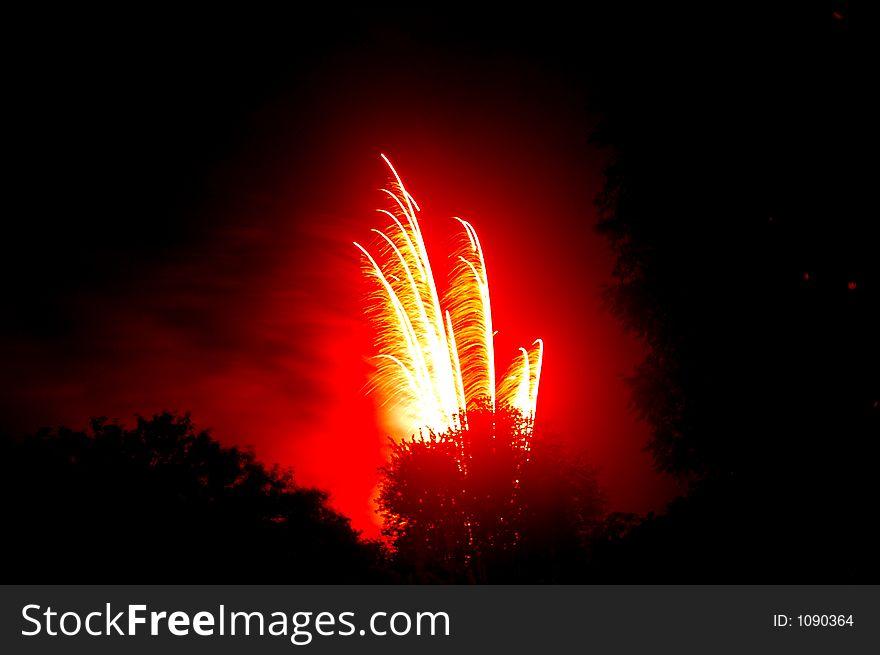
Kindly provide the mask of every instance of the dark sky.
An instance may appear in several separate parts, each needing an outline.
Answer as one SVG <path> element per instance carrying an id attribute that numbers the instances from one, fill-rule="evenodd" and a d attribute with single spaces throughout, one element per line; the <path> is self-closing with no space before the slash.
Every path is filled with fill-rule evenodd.
<path id="1" fill-rule="evenodd" d="M 14 165 L 3 243 L 0 409 L 0 429 L 21 432 L 59 423 L 82 429 L 93 414 L 122 419 L 167 409 L 187 411 L 226 444 L 252 445 L 261 460 L 295 466 L 299 482 L 326 488 L 357 527 L 374 532 L 369 503 L 385 443 L 373 401 L 364 394 L 371 343 L 362 308 L 364 290 L 352 241 L 367 238 L 388 177 L 378 154 L 390 156 L 423 209 L 422 220 L 433 258 L 445 258 L 454 214 L 472 221 L 484 242 L 492 288 L 500 368 L 537 336 L 547 343 L 538 414 L 545 428 L 587 453 L 600 470 L 615 510 L 644 512 L 661 508 L 674 487 L 651 470 L 646 428 L 629 411 L 625 380 L 644 351 L 601 306 L 600 291 L 610 282 L 613 260 L 606 240 L 596 234 L 594 202 L 606 157 L 586 141 L 598 117 L 590 111 L 594 88 L 610 75 L 621 49 L 636 40 L 633 23 L 597 10 L 582 16 L 381 15 L 160 18 L 121 16 L 112 29 L 83 14 L 50 24 L 24 21 L 8 133 Z"/>

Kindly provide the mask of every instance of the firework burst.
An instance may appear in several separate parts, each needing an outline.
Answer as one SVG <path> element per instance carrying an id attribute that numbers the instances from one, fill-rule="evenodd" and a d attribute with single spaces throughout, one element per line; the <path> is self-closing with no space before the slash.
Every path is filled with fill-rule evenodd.
<path id="1" fill-rule="evenodd" d="M 435 434 L 467 428 L 467 411 L 479 407 L 511 407 L 532 425 L 535 417 L 544 344 L 538 338 L 529 349 L 523 348 L 502 378 L 496 377 L 494 340 L 489 281 L 481 243 L 474 227 L 468 221 L 455 217 L 462 227 L 456 247 L 448 291 L 441 300 L 417 216 L 421 210 L 387 157 L 382 155 L 392 174 L 390 188 L 381 190 L 387 195 L 389 208 L 377 210 L 389 221 L 384 230 L 372 229 L 377 238 L 371 250 L 355 242 L 364 257 L 364 273 L 378 282 L 370 296 L 368 311 L 376 329 L 376 368 L 371 387 L 401 420 L 408 436 L 425 429 Z"/>

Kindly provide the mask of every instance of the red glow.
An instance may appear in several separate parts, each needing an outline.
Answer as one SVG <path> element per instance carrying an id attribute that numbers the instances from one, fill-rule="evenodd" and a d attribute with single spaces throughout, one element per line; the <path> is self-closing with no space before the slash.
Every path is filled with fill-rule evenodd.
<path id="1" fill-rule="evenodd" d="M 855 290 L 857 287 L 857 283 L 854 281 L 849 281 L 847 285 L 847 288 L 850 290 Z"/>
<path id="2" fill-rule="evenodd" d="M 386 173 L 376 154 L 385 151 L 406 174 L 407 188 L 427 208 L 422 225 L 431 252 L 447 252 L 455 214 L 472 222 L 487 245 L 486 263 L 491 276 L 495 350 L 500 366 L 516 357 L 524 335 L 540 335 L 552 350 L 542 368 L 538 422 L 596 463 L 614 510 L 643 512 L 662 509 L 673 486 L 653 471 L 650 455 L 643 451 L 648 429 L 628 411 L 629 391 L 624 381 L 644 353 L 602 306 L 600 291 L 609 282 L 613 261 L 605 240 L 594 232 L 594 202 L 604 161 L 585 145 L 589 128 L 578 97 L 538 72 L 491 59 L 468 63 L 468 76 L 422 78 L 417 65 L 398 61 L 391 76 L 383 54 L 373 62 L 345 56 L 327 62 L 307 92 L 267 109 L 240 160 L 212 180 L 217 198 L 205 198 L 203 231 L 167 259 L 147 267 L 122 291 L 108 287 L 79 294 L 73 335 L 48 346 L 36 340 L 8 341 L 0 353 L 10 381 L 2 402 L 15 406 L 24 431 L 49 423 L 83 427 L 93 413 L 133 421 L 132 415 L 169 410 L 190 411 L 199 427 L 210 427 L 224 444 L 252 445 L 261 461 L 294 466 L 297 481 L 329 490 L 334 504 L 371 536 L 378 532 L 372 501 L 388 432 L 366 392 L 372 343 L 362 308 L 365 291 L 357 251 L 350 245 L 373 225 Z M 407 80 L 405 102 L 401 101 L 400 80 Z M 439 276 L 447 262 L 436 261 Z"/>

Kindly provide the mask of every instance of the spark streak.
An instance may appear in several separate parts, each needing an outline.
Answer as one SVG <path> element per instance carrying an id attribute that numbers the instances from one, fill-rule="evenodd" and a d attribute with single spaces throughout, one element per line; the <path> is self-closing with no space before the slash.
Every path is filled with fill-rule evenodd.
<path id="1" fill-rule="evenodd" d="M 467 410 L 487 405 L 494 411 L 497 407 L 511 406 L 532 424 L 535 417 L 544 343 L 538 338 L 529 349 L 523 348 L 501 380 L 496 380 L 494 337 L 488 276 L 481 243 L 473 226 L 468 221 L 455 217 L 463 229 L 455 251 L 449 290 L 441 301 L 417 215 L 421 210 L 387 157 L 382 155 L 394 178 L 390 189 L 382 189 L 390 198 L 390 209 L 379 209 L 392 223 L 383 230 L 373 229 L 378 236 L 372 252 L 358 242 L 353 243 L 364 254 L 364 273 L 378 282 L 370 296 L 368 312 L 375 326 L 377 351 L 372 388 L 402 421 L 408 437 L 424 428 L 438 434 L 467 427 Z"/>

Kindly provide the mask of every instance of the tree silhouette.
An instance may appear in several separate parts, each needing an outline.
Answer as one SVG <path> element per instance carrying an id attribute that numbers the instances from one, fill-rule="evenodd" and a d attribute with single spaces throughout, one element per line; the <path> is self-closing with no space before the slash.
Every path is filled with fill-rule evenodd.
<path id="1" fill-rule="evenodd" d="M 648 447 L 659 470 L 694 482 L 690 496 L 621 538 L 644 563 L 660 552 L 668 557 L 651 571 L 672 581 L 702 581 L 703 571 L 717 569 L 719 559 L 736 581 L 801 581 L 806 569 L 826 580 L 864 580 L 864 571 L 878 571 L 871 522 L 880 429 L 880 312 L 877 242 L 876 199 L 870 192 L 861 155 L 877 111 L 862 98 L 865 42 L 856 31 L 823 13 L 823 54 L 815 48 L 815 25 L 801 32 L 790 28 L 793 20 L 819 17 L 788 11 L 725 16 L 736 44 L 721 38 L 698 46 L 705 75 L 674 51 L 659 48 L 647 59 L 618 61 L 607 71 L 595 101 L 603 119 L 592 140 L 612 151 L 599 201 L 600 232 L 608 237 L 616 255 L 615 278 L 604 297 L 624 326 L 643 338 L 650 351 L 632 378 L 633 404 L 653 430 Z M 744 34 L 748 34 L 749 56 L 731 58 Z M 787 57 L 793 50 L 805 55 L 795 62 Z"/>
<path id="2" fill-rule="evenodd" d="M 390 461 L 381 471 L 379 507 L 384 520 L 384 533 L 392 540 L 399 562 L 415 581 L 474 582 L 511 581 L 569 581 L 576 579 L 584 553 L 581 547 L 604 511 L 605 501 L 592 470 L 582 461 L 567 459 L 558 445 L 548 438 L 531 432 L 533 425 L 516 410 L 504 406 L 493 412 L 485 406 L 469 410 L 462 428 L 415 436 L 392 444 Z"/>
<path id="3" fill-rule="evenodd" d="M 346 518 L 328 507 L 326 492 L 296 486 L 291 469 L 263 467 L 250 451 L 223 447 L 205 431 L 197 431 L 188 415 L 181 416 L 166 412 L 148 419 L 140 417 L 132 429 L 100 417 L 92 420 L 90 433 L 44 429 L 31 436 L 2 439 L 4 528 L 7 537 L 5 580 L 23 582 L 203 582 L 362 582 L 383 580 L 381 546 L 361 540 Z"/>

